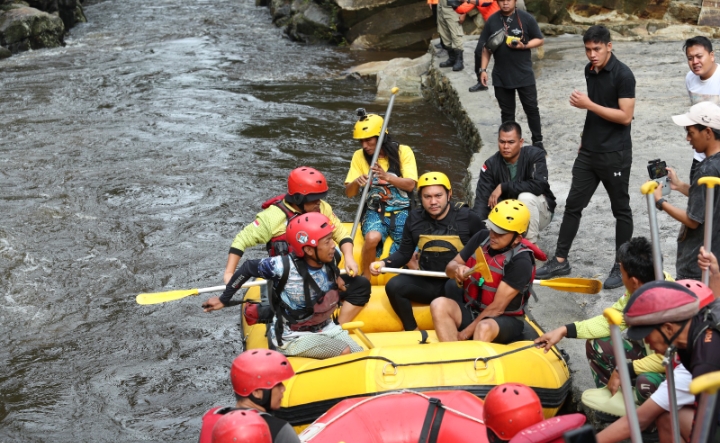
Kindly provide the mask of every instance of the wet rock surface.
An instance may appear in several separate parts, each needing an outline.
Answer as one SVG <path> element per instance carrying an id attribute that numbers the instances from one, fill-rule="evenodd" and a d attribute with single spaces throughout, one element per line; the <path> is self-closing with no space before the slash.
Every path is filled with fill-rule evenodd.
<path id="1" fill-rule="evenodd" d="M 680 177 L 688 179 L 693 152 L 685 138 L 684 129 L 672 123 L 671 116 L 686 112 L 690 105 L 684 83 L 688 69 L 680 41 L 656 42 L 618 42 L 612 45 L 616 56 L 633 70 L 637 82 L 635 118 L 632 124 L 633 164 L 630 181 L 630 191 L 634 222 L 634 236 L 650 236 L 646 201 L 640 192 L 640 186 L 648 180 L 646 162 L 659 157 L 677 170 Z M 534 58 L 539 103 L 552 190 L 557 198 L 558 207 L 551 223 L 542 234 L 538 244 L 549 256 L 553 255 L 571 181 L 571 171 L 584 125 L 585 111 L 571 107 L 568 100 L 573 89 L 586 92 L 583 69 L 587 61 L 580 36 L 565 35 L 546 39 L 543 59 Z M 478 151 L 471 161 L 466 182 L 468 196 L 473 195 L 480 168 L 486 158 L 496 152 L 497 129 L 500 123 L 500 112 L 491 87 L 489 91 L 470 93 L 467 89 L 477 82 L 470 65 L 460 72 L 439 68 L 437 64 L 447 57 L 444 52 L 436 54 L 433 47 L 433 62 L 427 79 L 436 102 L 455 122 L 464 141 L 477 147 Z M 606 279 L 614 258 L 615 223 L 606 192 L 600 185 L 583 215 L 579 231 L 569 255 L 573 276 Z M 605 290 L 596 295 L 563 293 L 540 287 L 536 288 L 540 301 L 530 303 L 531 312 L 543 328 L 549 330 L 568 323 L 602 314 L 602 310 L 612 305 L 622 294 L 623 289 Z M 564 339 L 560 346 L 570 354 L 574 397 L 577 402 L 583 390 L 595 387 L 586 360 L 583 340 Z M 658 217 L 664 265 L 664 269 L 674 275 L 675 271 L 676 239 L 680 223 L 661 212 Z M 687 198 L 674 191 L 667 199 L 675 206 L 685 209 Z M 518 101 L 516 117 L 525 135 L 529 134 L 526 118 Z M 465 59 L 471 57 L 476 44 L 475 39 L 467 38 L 465 44 Z"/>
<path id="2" fill-rule="evenodd" d="M 58 47 L 62 45 L 65 28 L 62 20 L 57 16 L 26 6 L 14 6 L 0 14 L 0 45 L 4 46 L 12 52 L 18 52 L 33 49 Z"/>

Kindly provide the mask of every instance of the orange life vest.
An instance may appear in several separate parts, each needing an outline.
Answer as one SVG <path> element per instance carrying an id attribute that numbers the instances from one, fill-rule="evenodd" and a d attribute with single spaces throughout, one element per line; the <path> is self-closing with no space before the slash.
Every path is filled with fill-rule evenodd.
<path id="1" fill-rule="evenodd" d="M 464 284 L 464 290 L 465 301 L 467 305 L 479 311 L 485 310 L 494 300 L 496 292 L 504 275 L 504 267 L 507 261 L 519 253 L 530 252 L 536 258 L 542 261 L 548 260 L 546 254 L 534 244 L 524 239 L 515 247 L 501 254 L 490 256 L 488 252 L 489 246 L 489 237 L 480 245 L 492 276 L 492 283 L 481 280 L 481 273 L 474 273 Z M 519 316 L 524 314 L 524 307 L 530 295 L 529 289 L 535 276 L 535 267 L 533 267 L 530 283 L 524 288 L 520 290 L 518 294 L 507 306 L 504 315 Z M 476 264 L 475 254 L 467 260 L 466 265 L 471 268 Z M 482 281 L 482 286 L 477 285 Z"/>
<path id="2" fill-rule="evenodd" d="M 496 1 L 481 0 L 477 0 L 478 4 L 477 6 L 470 3 L 465 3 L 459 6 L 455 11 L 459 14 L 465 14 L 469 12 L 476 6 L 485 21 L 487 23 L 488 18 L 500 9 Z"/>

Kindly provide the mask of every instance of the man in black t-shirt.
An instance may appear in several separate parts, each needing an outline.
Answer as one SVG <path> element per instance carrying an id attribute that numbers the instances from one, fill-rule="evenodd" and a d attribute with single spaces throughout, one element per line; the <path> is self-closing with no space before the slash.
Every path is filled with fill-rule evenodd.
<path id="1" fill-rule="evenodd" d="M 399 268 L 406 265 L 418 251 L 418 264 L 422 270 L 443 272 L 448 264 L 471 238 L 482 229 L 482 219 L 466 205 L 459 205 L 451 201 L 452 189 L 448 177 L 440 172 L 427 172 L 418 179 L 418 192 L 421 198 L 421 206 L 410 211 L 404 226 L 402 237 L 398 250 L 382 261 L 373 262 L 370 266 L 370 273 L 377 276 L 381 267 Z M 404 275 L 398 275 L 389 280 L 385 287 L 388 298 L 393 309 L 400 319 L 406 331 L 416 330 L 418 326 L 414 317 L 411 302 L 430 303 L 435 299 L 444 295 L 444 287 L 447 280 L 439 278 Z"/>
<path id="2" fill-rule="evenodd" d="M 691 107 L 687 114 L 672 117 L 677 125 L 685 127 L 687 139 L 697 153 L 705 154 L 706 158 L 691 170 L 690 185 L 678 178 L 675 169 L 668 167 L 668 180 L 670 187 L 688 197 L 687 210 L 685 211 L 672 205 L 662 197 L 662 190 L 659 186 L 654 195 L 657 208 L 671 216 L 682 224 L 678 239 L 676 266 L 676 279 L 701 279 L 702 273 L 698 265 L 697 258 L 704 241 L 704 231 L 706 192 L 705 187 L 698 184 L 698 179 L 707 176 L 720 177 L 720 106 L 710 102 L 701 102 Z M 714 208 L 712 219 L 714 227 L 720 226 L 720 192 L 715 191 Z M 713 253 L 720 256 L 720 235 L 714 235 L 711 247 Z"/>
<path id="3" fill-rule="evenodd" d="M 655 353 L 664 354 L 671 345 L 678 349 L 677 353 L 682 363 L 694 379 L 707 373 L 720 370 L 720 334 L 717 323 L 720 312 L 720 300 L 715 300 L 700 311 L 700 301 L 697 296 L 685 286 L 674 282 L 660 281 L 653 281 L 642 286 L 633 294 L 624 310 L 624 319 L 628 326 L 627 337 L 633 340 L 644 340 Z M 720 433 L 718 429 L 719 410 L 716 404 L 715 410 L 710 418 L 712 422 L 709 442 L 720 442 Z M 687 424 L 683 425 L 682 420 L 690 420 L 689 416 L 680 414 L 681 428 L 688 428 Z"/>
<path id="4" fill-rule="evenodd" d="M 522 317 L 532 281 L 536 253 L 543 259 L 542 253 L 534 244 L 524 241 L 522 235 L 527 229 L 531 213 L 523 203 L 517 200 L 505 200 L 500 202 L 491 210 L 486 223 L 489 230 L 483 230 L 475 234 L 455 258 L 446 266 L 446 273 L 451 279 L 445 285 L 446 298 L 435 299 L 431 304 L 431 312 L 439 342 L 459 341 L 471 339 L 506 344 L 521 338 L 524 325 Z M 484 260 L 488 265 L 490 275 L 483 275 L 471 268 L 479 260 Z"/>
<path id="5" fill-rule="evenodd" d="M 502 122 L 515 121 L 516 91 L 526 114 L 534 145 L 544 150 L 540 115 L 537 100 L 537 89 L 531 61 L 531 49 L 543 45 L 544 38 L 534 17 L 528 13 L 516 8 L 516 0 L 497 0 L 500 10 L 488 18 L 478 41 L 476 53 L 483 52 L 480 70 L 480 81 L 484 86 L 488 86 L 487 68 L 492 55 L 495 62 L 492 73 L 492 82 L 501 113 Z M 505 41 L 492 53 L 488 50 L 485 44 L 494 33 L 503 30 L 506 36 Z"/>
<path id="6" fill-rule="evenodd" d="M 571 273 L 568 255 L 578 230 L 583 209 L 587 206 L 598 186 L 602 182 L 610 200 L 612 213 L 616 221 L 615 236 L 615 250 L 631 239 L 633 232 L 633 221 L 628 190 L 632 158 L 631 124 L 635 105 L 635 79 L 631 70 L 613 55 L 609 30 L 603 26 L 591 26 L 582 37 L 589 62 L 584 69 L 588 93 L 584 94 L 576 90 L 571 94 L 570 103 L 574 107 L 587 110 L 580 148 L 572 169 L 572 181 L 558 238 L 555 256 L 537 271 L 537 278 L 544 279 Z M 619 265 L 616 261 L 604 283 L 606 290 L 623 286 Z"/>

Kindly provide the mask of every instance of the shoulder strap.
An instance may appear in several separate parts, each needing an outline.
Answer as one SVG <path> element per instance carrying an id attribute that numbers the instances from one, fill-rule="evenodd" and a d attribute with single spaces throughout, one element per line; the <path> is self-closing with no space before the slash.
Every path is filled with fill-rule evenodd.
<path id="1" fill-rule="evenodd" d="M 294 218 L 299 215 L 299 214 L 293 211 L 288 208 L 287 207 L 284 202 L 283 199 L 282 199 L 271 204 L 279 208 L 285 215 L 288 220 L 288 222 Z"/>
<path id="2" fill-rule="evenodd" d="M 283 290 L 286 285 L 289 275 L 290 267 L 290 261 L 287 255 L 282 255 L 281 257 L 283 265 L 283 272 L 281 277 L 276 286 L 274 286 L 274 290 L 279 297 Z"/>

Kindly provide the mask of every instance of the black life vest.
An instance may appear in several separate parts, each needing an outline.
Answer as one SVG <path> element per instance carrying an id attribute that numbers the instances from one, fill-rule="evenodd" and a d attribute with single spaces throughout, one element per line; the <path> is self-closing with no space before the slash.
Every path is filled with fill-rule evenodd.
<path id="1" fill-rule="evenodd" d="M 468 239 L 469 235 L 468 224 L 466 220 L 461 229 L 460 223 L 457 222 L 459 210 L 467 205 L 462 202 L 452 203 L 445 220 L 444 226 L 439 227 L 430 219 L 424 216 L 424 222 L 419 229 L 421 233 L 418 240 L 417 247 L 419 251 L 419 261 L 420 269 L 430 271 L 444 272 L 448 263 L 453 260 L 464 246 L 463 238 Z"/>

